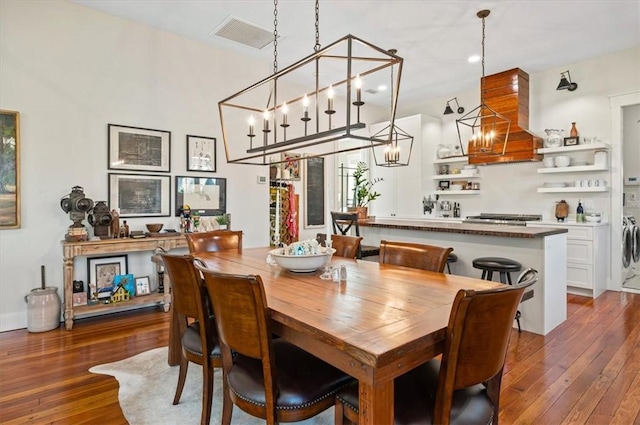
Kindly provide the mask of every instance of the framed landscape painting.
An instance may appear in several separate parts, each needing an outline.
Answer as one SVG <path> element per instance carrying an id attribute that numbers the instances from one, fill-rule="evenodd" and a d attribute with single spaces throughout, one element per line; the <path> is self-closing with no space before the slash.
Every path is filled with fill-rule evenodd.
<path id="1" fill-rule="evenodd" d="M 20 146 L 19 117 L 19 112 L 4 110 L 0 110 L 0 134 L 1 138 L 0 147 L 0 229 L 20 228 L 20 175 L 19 150 Z"/>

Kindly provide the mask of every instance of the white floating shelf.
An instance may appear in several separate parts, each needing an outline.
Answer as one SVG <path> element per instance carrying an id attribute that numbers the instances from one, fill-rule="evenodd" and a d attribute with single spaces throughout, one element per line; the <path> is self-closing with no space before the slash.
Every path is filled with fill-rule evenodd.
<path id="1" fill-rule="evenodd" d="M 609 149 L 609 145 L 605 143 L 596 143 L 594 144 L 581 144 L 573 146 L 568 146 L 545 148 L 541 148 L 537 150 L 538 154 L 563 153 L 568 153 L 582 151 L 604 149 Z"/>
<path id="2" fill-rule="evenodd" d="M 476 179 L 480 177 L 478 173 L 477 173 L 470 175 L 465 175 L 460 173 L 458 174 L 448 174 L 434 175 L 432 178 L 435 180 L 458 180 Z"/>
<path id="3" fill-rule="evenodd" d="M 610 189 L 606 186 L 604 187 L 568 187 L 546 188 L 538 188 L 537 191 L 539 193 L 565 193 L 570 192 L 574 193 L 583 192 L 606 192 Z"/>
<path id="4" fill-rule="evenodd" d="M 463 162 L 468 163 L 468 156 L 454 156 L 456 157 L 452 157 L 442 158 L 434 160 L 435 165 L 436 164 L 447 163 L 458 163 Z"/>
<path id="5" fill-rule="evenodd" d="M 442 196 L 447 195 L 475 195 L 480 193 L 480 190 L 437 190 L 435 193 Z"/>
<path id="6" fill-rule="evenodd" d="M 572 166 L 566 167 L 544 168 L 540 168 L 536 171 L 539 173 L 559 173 L 580 172 L 584 172 L 607 171 L 608 167 L 605 165 L 587 165 L 585 166 Z"/>

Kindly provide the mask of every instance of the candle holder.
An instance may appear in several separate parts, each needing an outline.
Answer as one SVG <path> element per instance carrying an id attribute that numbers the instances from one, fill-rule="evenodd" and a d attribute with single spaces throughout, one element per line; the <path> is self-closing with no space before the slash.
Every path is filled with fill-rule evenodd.
<path id="1" fill-rule="evenodd" d="M 308 127 L 308 123 L 311 119 L 308 114 L 308 111 L 304 111 L 304 115 L 303 116 L 300 120 L 304 122 L 304 135 L 306 136 L 308 135 L 307 131 Z"/>

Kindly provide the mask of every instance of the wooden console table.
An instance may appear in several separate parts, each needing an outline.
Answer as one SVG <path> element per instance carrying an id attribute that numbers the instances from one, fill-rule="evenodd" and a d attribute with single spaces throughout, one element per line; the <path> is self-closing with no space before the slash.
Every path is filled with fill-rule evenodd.
<path id="1" fill-rule="evenodd" d="M 171 303 L 170 286 L 167 279 L 165 279 L 164 293 L 156 293 L 139 297 L 134 297 L 129 301 L 111 304 L 102 304 L 73 306 L 74 257 L 85 256 L 89 257 L 97 255 L 112 254 L 146 251 L 154 251 L 159 247 L 167 251 L 171 249 L 187 247 L 186 238 L 181 234 L 169 235 L 171 236 L 151 237 L 136 239 L 113 239 L 94 241 L 72 242 L 62 241 L 63 251 L 64 297 L 64 316 L 66 330 L 72 330 L 74 318 L 77 318 L 128 310 L 147 306 L 164 304 L 164 311 L 167 312 Z"/>

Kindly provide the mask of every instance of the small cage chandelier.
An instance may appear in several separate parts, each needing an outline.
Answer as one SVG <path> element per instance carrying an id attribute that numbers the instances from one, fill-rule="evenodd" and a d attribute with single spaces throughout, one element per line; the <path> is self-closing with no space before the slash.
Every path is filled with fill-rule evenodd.
<path id="1" fill-rule="evenodd" d="M 300 154 L 302 159 L 323 156 L 366 148 L 376 145 L 389 144 L 390 140 L 373 140 L 367 128 L 369 120 L 394 122 L 403 58 L 352 35 L 347 35 L 325 47 L 319 45 L 319 0 L 315 2 L 315 38 L 314 53 L 281 70 L 277 67 L 277 0 L 274 0 L 274 74 L 219 102 L 218 105 L 227 162 L 258 165 L 283 163 L 290 154 Z M 375 90 L 366 89 L 388 84 L 386 69 L 397 65 L 397 75 L 391 89 L 396 94 L 388 116 L 385 110 L 375 104 Z"/>
<path id="2" fill-rule="evenodd" d="M 511 122 L 507 117 L 497 112 L 486 104 L 484 96 L 485 90 L 485 18 L 490 15 L 490 10 L 482 10 L 477 13 L 477 17 L 482 19 L 482 67 L 481 90 L 481 104 L 460 118 L 456 120 L 456 124 L 457 128 L 460 146 L 464 156 L 464 150 L 465 140 L 468 147 L 468 154 L 470 158 L 477 155 L 488 156 L 497 156 L 504 155 L 506 151 Z"/>
<path id="3" fill-rule="evenodd" d="M 395 123 L 391 123 L 373 135 L 371 139 L 374 160 L 377 166 L 390 167 L 409 166 L 414 138 L 405 131 L 398 127 Z M 398 94 L 393 91 L 393 85 L 394 77 L 393 66 L 391 66 L 390 74 L 391 78 L 390 109 L 394 107 L 394 100 Z M 397 53 L 397 49 L 390 49 L 389 52 L 393 54 Z M 389 142 L 385 145 L 379 145 L 384 142 Z"/>

